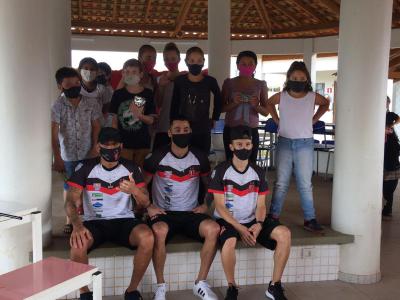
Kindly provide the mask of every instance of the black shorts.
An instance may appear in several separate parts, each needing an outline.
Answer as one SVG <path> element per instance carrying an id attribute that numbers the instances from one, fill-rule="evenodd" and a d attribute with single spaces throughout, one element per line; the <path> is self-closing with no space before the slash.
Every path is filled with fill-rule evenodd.
<path id="1" fill-rule="evenodd" d="M 266 218 L 263 224 L 262 229 L 257 238 L 258 243 L 266 248 L 271 250 L 275 250 L 276 246 L 276 241 L 270 238 L 271 233 L 273 229 L 280 225 L 279 221 L 268 218 Z M 240 235 L 238 231 L 229 223 L 222 219 L 217 219 L 217 223 L 221 226 L 221 229 L 219 238 L 219 242 L 222 248 L 227 239 L 231 238 L 235 238 L 240 239 Z M 252 222 L 241 224 L 249 228 L 253 225 L 256 224 L 256 220 L 250 221 Z"/>
<path id="2" fill-rule="evenodd" d="M 83 224 L 91 233 L 93 237 L 93 243 L 91 247 L 88 251 L 89 252 L 98 247 L 104 242 L 109 241 L 128 248 L 132 250 L 136 248 L 132 246 L 129 241 L 129 237 L 134 227 L 140 224 L 144 224 L 142 221 L 135 218 L 120 218 L 118 219 L 104 220 L 100 220 L 84 221 Z"/>
<path id="3" fill-rule="evenodd" d="M 167 242 L 176 234 L 181 234 L 185 236 L 196 240 L 202 242 L 205 240 L 201 237 L 199 231 L 200 223 L 205 220 L 211 219 L 211 217 L 205 214 L 194 213 L 192 212 L 171 211 L 167 211 L 166 214 L 161 214 L 148 221 L 150 226 L 151 226 L 159 222 L 164 222 L 168 225 L 169 229 L 166 241 Z"/>

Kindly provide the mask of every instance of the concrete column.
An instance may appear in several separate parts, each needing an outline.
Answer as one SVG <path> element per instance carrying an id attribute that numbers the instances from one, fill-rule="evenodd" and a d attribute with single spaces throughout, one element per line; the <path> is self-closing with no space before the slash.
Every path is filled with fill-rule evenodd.
<path id="1" fill-rule="evenodd" d="M 208 48 L 209 70 L 209 74 L 217 79 L 217 80 L 221 87 L 224 80 L 230 76 L 230 66 L 231 44 L 230 38 L 231 6 L 231 0 L 219 0 L 217 1 L 208 1 Z"/>
<path id="2" fill-rule="evenodd" d="M 332 216 L 332 225 L 333 229 L 355 236 L 355 243 L 341 246 L 340 256 L 339 279 L 343 281 L 355 283 L 373 283 L 380 280 L 381 213 L 382 205 L 382 182 L 385 114 L 385 102 L 387 83 L 392 10 L 393 0 L 355 0 L 341 2 L 339 44 L 338 82 L 336 125 L 336 148 L 335 153 Z"/>
<path id="3" fill-rule="evenodd" d="M 317 71 L 316 69 L 317 53 L 315 53 L 314 48 L 314 40 L 312 39 L 304 39 L 303 42 L 304 43 L 303 48 L 303 60 L 306 65 L 311 77 L 311 80 L 313 88 L 315 88 L 316 80 L 316 75 Z"/>
<path id="4" fill-rule="evenodd" d="M 50 198 L 51 182 L 50 106 L 55 94 L 54 70 L 59 66 L 67 64 L 66 58 L 69 50 L 64 46 L 58 47 L 60 42 L 68 46 L 70 37 L 59 32 L 69 32 L 64 28 L 69 25 L 62 23 L 68 19 L 68 1 L 62 0 L 39 0 L 31 1 L 17 0 L 9 1 L 1 0 L 0 5 L 0 64 L 5 72 L 0 72 L 0 106 L 4 109 L 0 109 L 0 139 L 2 143 L 0 150 L 1 161 L 0 176 L 0 199 L 10 201 L 23 203 L 27 206 L 34 206 L 43 212 L 43 234 L 45 243 L 50 240 L 51 230 L 51 203 Z M 28 253 L 31 249 L 31 233 L 28 225 L 18 228 L 0 232 L 0 274 L 28 263 Z M 64 26 L 57 30 L 58 26 Z"/>

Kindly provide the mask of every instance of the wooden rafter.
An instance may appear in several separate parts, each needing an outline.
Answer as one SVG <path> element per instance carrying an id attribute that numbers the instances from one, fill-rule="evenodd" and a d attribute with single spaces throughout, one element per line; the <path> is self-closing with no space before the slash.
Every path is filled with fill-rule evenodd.
<path id="1" fill-rule="evenodd" d="M 185 0 L 181 7 L 176 24 L 174 31 L 175 36 L 181 29 L 183 25 L 187 15 L 190 9 L 193 0 Z"/>
<path id="2" fill-rule="evenodd" d="M 105 29 L 114 30 L 112 29 L 125 30 L 158 31 L 162 31 L 173 32 L 175 27 L 166 27 L 166 25 L 158 25 L 160 24 L 155 25 L 139 23 L 127 24 L 116 23 L 110 22 L 94 22 L 88 21 L 72 20 L 71 25 L 75 27 Z"/>
<path id="3" fill-rule="evenodd" d="M 339 5 L 335 2 L 331 0 L 319 0 L 320 3 L 324 5 L 324 6 L 328 8 L 339 18 L 340 10 L 340 9 Z"/>
<path id="4" fill-rule="evenodd" d="M 396 58 L 391 59 L 389 63 L 389 70 L 390 72 L 395 70 L 399 67 L 400 63 L 400 57 L 396 57 Z"/>
<path id="5" fill-rule="evenodd" d="M 113 22 L 116 22 L 117 20 L 117 10 L 118 6 L 117 1 L 119 0 L 114 0 L 113 3 L 113 13 L 112 18 Z"/>
<path id="6" fill-rule="evenodd" d="M 234 23 L 234 27 L 235 27 L 239 24 L 242 19 L 247 13 L 250 7 L 253 5 L 254 1 L 255 0 L 249 0 L 245 6 L 241 11 L 239 15 L 235 20 Z"/>
<path id="7" fill-rule="evenodd" d="M 323 19 L 319 17 L 317 11 L 310 6 L 305 4 L 305 3 L 300 0 L 290 0 L 293 2 L 303 10 L 318 21 L 320 22 L 324 22 L 324 20 Z"/>
<path id="8" fill-rule="evenodd" d="M 150 13 L 152 3 L 151 3 L 152 1 L 151 0 L 147 0 L 145 15 L 145 23 L 149 22 L 148 21 L 148 20 Z"/>
<path id="9" fill-rule="evenodd" d="M 299 24 L 299 18 L 300 17 L 296 16 L 289 11 L 288 10 L 286 6 L 281 6 L 283 5 L 278 2 L 280 1 L 270 1 L 271 5 L 281 12 L 281 13 L 285 15 L 290 19 L 296 24 Z"/>
<path id="10" fill-rule="evenodd" d="M 79 10 L 79 19 L 82 19 L 82 0 L 79 0 L 78 4 Z"/>
<path id="11" fill-rule="evenodd" d="M 337 22 L 331 22 L 329 23 L 319 24 L 302 26 L 289 28 L 274 30 L 273 34 L 300 33 L 309 32 L 317 30 L 338 30 L 339 28 L 339 23 Z"/>
<path id="12" fill-rule="evenodd" d="M 266 31 L 267 38 L 271 36 L 272 34 L 272 27 L 270 18 L 268 13 L 265 7 L 265 4 L 263 0 L 255 0 L 255 5 L 258 12 L 261 18 Z"/>

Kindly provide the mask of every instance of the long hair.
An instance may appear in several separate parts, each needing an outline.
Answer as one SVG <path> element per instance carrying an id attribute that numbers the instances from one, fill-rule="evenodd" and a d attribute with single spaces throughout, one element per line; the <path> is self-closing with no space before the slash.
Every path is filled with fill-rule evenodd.
<path id="1" fill-rule="evenodd" d="M 287 82 L 288 82 L 290 77 L 294 71 L 299 71 L 303 72 L 306 76 L 307 80 L 307 83 L 305 91 L 309 92 L 314 90 L 313 89 L 311 83 L 311 77 L 309 72 L 304 62 L 300 61 L 294 61 L 289 68 L 286 75 L 286 81 L 284 85 L 283 91 L 288 91 Z"/>

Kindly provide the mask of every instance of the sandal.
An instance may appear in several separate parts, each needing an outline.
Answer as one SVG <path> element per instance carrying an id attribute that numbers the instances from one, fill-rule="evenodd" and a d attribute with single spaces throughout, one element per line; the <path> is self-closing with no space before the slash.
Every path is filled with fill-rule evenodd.
<path id="1" fill-rule="evenodd" d="M 73 228 L 72 224 L 65 224 L 64 226 L 63 233 L 66 235 L 70 235 L 72 232 Z"/>

